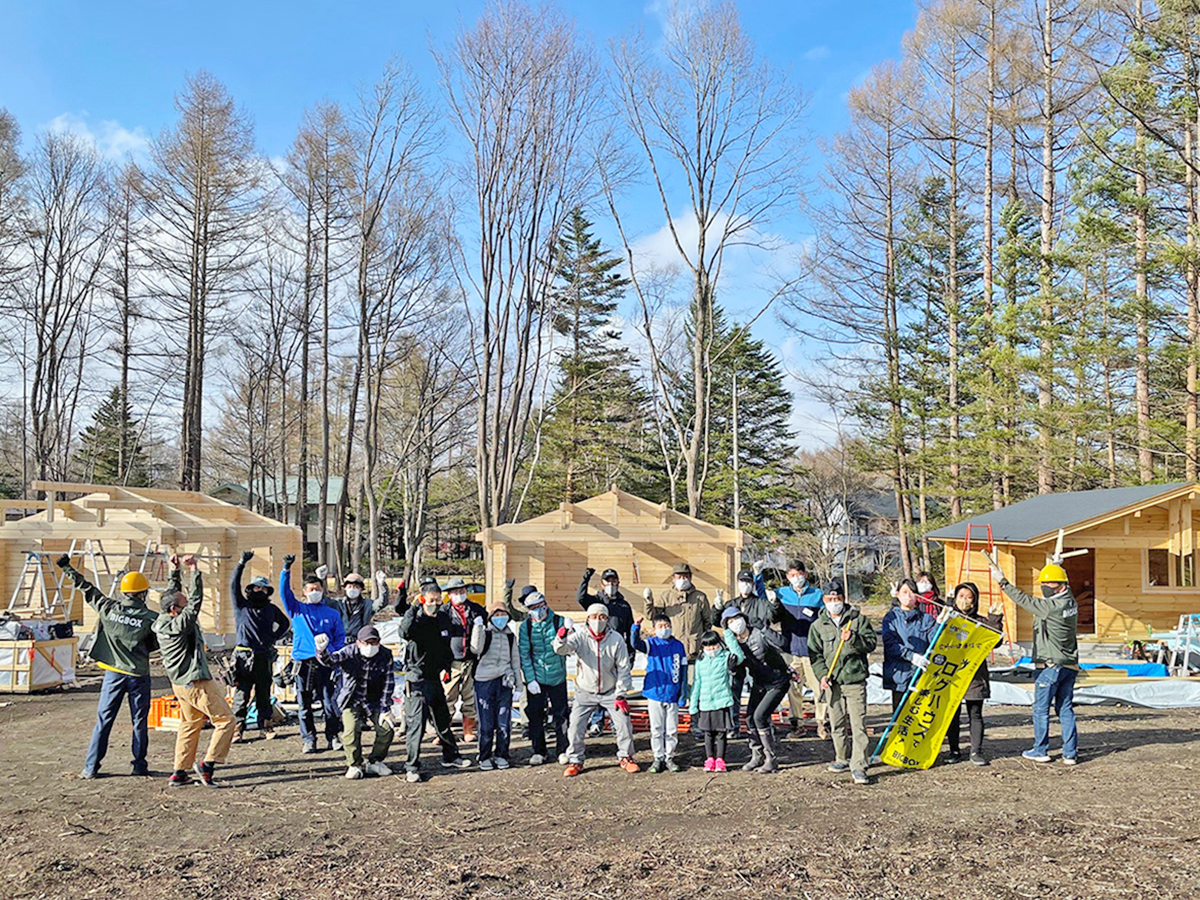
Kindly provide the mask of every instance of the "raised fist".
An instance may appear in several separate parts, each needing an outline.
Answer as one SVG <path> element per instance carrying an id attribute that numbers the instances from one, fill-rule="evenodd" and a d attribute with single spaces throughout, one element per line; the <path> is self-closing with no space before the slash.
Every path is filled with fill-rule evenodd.
<path id="1" fill-rule="evenodd" d="M 764 563 L 760 560 L 758 560 L 752 563 L 752 569 L 755 576 L 760 575 L 764 567 Z"/>
<path id="2" fill-rule="evenodd" d="M 169 557 L 169 562 L 171 566 L 175 569 L 179 568 L 180 562 L 180 558 L 177 553 L 172 553 Z"/>
<path id="3" fill-rule="evenodd" d="M 515 579 L 511 578 L 505 579 L 505 588 L 511 590 L 515 585 Z"/>
<path id="4" fill-rule="evenodd" d="M 328 565 L 321 565 L 316 568 L 315 573 L 316 577 L 320 578 L 323 582 L 326 580 L 328 573 Z"/>
<path id="5" fill-rule="evenodd" d="M 253 550 L 247 550 L 242 552 L 241 557 L 241 562 L 244 564 L 249 562 L 255 555 Z"/>
<path id="6" fill-rule="evenodd" d="M 184 567 L 195 570 L 198 566 L 197 561 L 194 554 L 188 554 L 183 557 L 181 561 Z"/>
<path id="7" fill-rule="evenodd" d="M 71 561 L 69 554 L 63 554 L 56 560 L 56 564 L 61 568 L 65 568 L 70 565 Z"/>
<path id="8" fill-rule="evenodd" d="M 595 569 L 590 567 L 585 569 L 585 579 L 590 580 L 595 573 Z"/>
<path id="9" fill-rule="evenodd" d="M 285 569 L 289 569 L 295 561 L 296 559 L 295 555 L 291 554 L 283 556 L 283 564 Z"/>
<path id="10" fill-rule="evenodd" d="M 643 591 L 643 596 L 644 600 L 648 602 L 653 601 L 654 597 L 652 589 L 650 587 L 646 587 Z"/>
<path id="11" fill-rule="evenodd" d="M 324 651 L 329 646 L 329 636 L 323 633 L 314 634 L 314 645 L 319 653 Z"/>

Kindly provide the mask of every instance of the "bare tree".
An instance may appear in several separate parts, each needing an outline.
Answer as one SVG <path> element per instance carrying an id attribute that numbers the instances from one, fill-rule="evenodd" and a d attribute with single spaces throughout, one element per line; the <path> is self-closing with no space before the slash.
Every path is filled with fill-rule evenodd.
<path id="1" fill-rule="evenodd" d="M 508 521 L 540 372 L 545 360 L 544 334 L 552 296 L 553 250 L 569 213 L 594 197 L 596 155 L 593 143 L 600 91 L 595 54 L 578 41 L 572 25 L 550 8 L 533 9 L 507 0 L 490 8 L 473 27 L 460 33 L 452 49 L 437 58 L 453 123 L 468 147 L 461 175 L 475 218 L 469 243 L 475 261 L 465 264 L 469 313 L 474 313 L 477 408 L 476 472 L 480 518 L 484 528 Z"/>
<path id="2" fill-rule="evenodd" d="M 0 108 L 0 300 L 7 288 L 11 287 L 17 276 L 16 252 L 21 240 L 20 217 L 23 206 L 23 197 L 18 184 L 26 166 L 20 155 L 20 130 L 16 119 L 5 108 Z"/>
<path id="3" fill-rule="evenodd" d="M 641 301 L 642 330 L 650 346 L 654 379 L 671 435 L 683 458 L 689 514 L 699 516 L 708 472 L 708 417 L 712 388 L 712 369 L 721 348 L 713 348 L 716 297 L 726 253 L 733 247 L 764 244 L 764 227 L 784 205 L 799 203 L 800 142 L 796 131 L 806 103 L 787 77 L 768 66 L 742 30 L 734 4 L 698 10 L 681 4 L 672 6 L 662 46 L 652 51 L 642 39 L 626 39 L 614 45 L 615 86 L 622 118 L 649 173 L 679 264 L 689 276 L 691 317 L 689 362 L 692 393 L 689 418 L 681 409 L 657 360 L 662 352 L 655 335 L 648 301 L 639 276 L 646 265 L 637 256 L 617 205 L 615 180 L 608 166 L 607 197 L 625 245 L 635 292 Z M 768 304 L 791 286 L 787 283 L 778 287 Z"/>
<path id="4" fill-rule="evenodd" d="M 205 363 L 210 340 L 226 326 L 220 314 L 244 271 L 252 240 L 251 224 L 258 213 L 258 191 L 263 168 L 256 154 L 250 118 L 236 108 L 224 86 L 206 71 L 189 78 L 183 92 L 175 98 L 180 121 L 154 141 L 151 152 L 152 165 L 141 177 L 138 185 L 157 233 L 146 243 L 149 260 L 161 279 L 155 298 L 185 322 L 182 426 L 180 438 L 180 488 L 190 491 L 200 488 Z"/>

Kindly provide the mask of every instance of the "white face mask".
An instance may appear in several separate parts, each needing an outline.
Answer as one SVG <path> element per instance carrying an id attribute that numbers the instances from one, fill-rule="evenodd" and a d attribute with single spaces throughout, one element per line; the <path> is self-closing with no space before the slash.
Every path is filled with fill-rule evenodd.
<path id="1" fill-rule="evenodd" d="M 917 586 L 918 592 L 923 594 L 932 591 L 932 584 L 928 581 L 923 580 L 917 582 Z"/>
<path id="2" fill-rule="evenodd" d="M 829 601 L 825 603 L 825 608 L 828 614 L 832 617 L 837 618 L 843 613 L 845 606 L 844 601 Z"/>
<path id="3" fill-rule="evenodd" d="M 371 658 L 378 654 L 380 647 L 378 644 L 365 644 L 359 643 L 358 648 L 362 657 L 367 658 Z"/>
<path id="4" fill-rule="evenodd" d="M 744 618 L 739 617 L 729 621 L 729 628 L 735 635 L 740 636 L 746 633 L 748 629 L 748 624 Z"/>
<path id="5" fill-rule="evenodd" d="M 706 657 L 711 658 L 716 657 L 720 649 L 716 647 L 705 647 L 704 650 Z"/>
<path id="6" fill-rule="evenodd" d="M 345 589 L 345 594 L 348 599 L 358 599 L 362 594 L 362 590 L 356 587 L 349 587 Z"/>
<path id="7" fill-rule="evenodd" d="M 676 578 L 673 583 L 676 590 L 685 591 L 691 586 L 690 580 L 686 578 Z"/>
<path id="8" fill-rule="evenodd" d="M 749 597 L 753 590 L 753 584 L 749 582 L 739 581 L 738 584 L 738 588 L 739 592 L 742 597 Z"/>
<path id="9" fill-rule="evenodd" d="M 588 624 L 594 634 L 600 634 L 605 632 L 607 627 L 608 619 L 590 618 L 588 620 Z"/>
<path id="10" fill-rule="evenodd" d="M 793 589 L 797 591 L 801 590 L 804 584 L 804 577 L 800 575 L 790 576 L 788 580 Z"/>
<path id="11" fill-rule="evenodd" d="M 306 591 L 304 597 L 307 604 L 317 604 L 321 602 L 323 598 L 323 592 L 316 590 L 311 591 Z"/>
<path id="12" fill-rule="evenodd" d="M 615 583 L 609 583 L 604 585 L 604 590 L 606 595 L 611 598 L 616 597 L 619 587 L 619 585 Z"/>
<path id="13" fill-rule="evenodd" d="M 656 629 L 655 633 L 658 638 L 664 640 L 670 638 L 672 631 L 669 626 L 664 626 Z"/>
<path id="14" fill-rule="evenodd" d="M 465 604 L 467 597 L 467 593 L 452 593 L 450 596 L 451 602 L 457 606 Z"/>

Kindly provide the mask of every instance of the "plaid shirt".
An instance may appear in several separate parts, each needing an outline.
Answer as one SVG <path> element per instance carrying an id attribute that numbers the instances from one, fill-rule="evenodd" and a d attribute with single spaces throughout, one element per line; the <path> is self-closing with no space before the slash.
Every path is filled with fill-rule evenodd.
<path id="1" fill-rule="evenodd" d="M 368 659 L 362 656 L 356 643 L 352 643 L 330 654 L 327 648 L 318 652 L 317 661 L 323 665 L 341 669 L 343 676 L 342 685 L 338 695 L 338 704 L 341 709 L 351 709 L 368 713 L 384 713 L 390 710 L 393 702 L 394 684 L 393 658 L 390 650 L 382 646 L 374 657 Z"/>

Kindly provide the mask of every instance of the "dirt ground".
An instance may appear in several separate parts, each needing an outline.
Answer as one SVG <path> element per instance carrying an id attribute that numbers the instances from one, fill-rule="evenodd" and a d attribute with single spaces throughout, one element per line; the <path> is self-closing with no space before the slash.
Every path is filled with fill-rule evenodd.
<path id="1" fill-rule="evenodd" d="M 942 764 L 922 773 L 880 769 L 873 785 L 861 788 L 824 770 L 832 751 L 813 737 L 784 740 L 784 770 L 775 776 L 707 775 L 692 736 L 681 736 L 681 752 L 692 768 L 679 775 L 626 774 L 617 767 L 611 735 L 595 743 L 584 776 L 565 782 L 558 766 L 527 767 L 528 743 L 517 741 L 508 772 L 433 770 L 429 782 L 411 786 L 398 777 L 346 782 L 341 754 L 301 755 L 294 725 L 280 739 L 235 745 L 219 791 L 197 785 L 169 790 L 166 783 L 174 734 L 151 731 L 151 779 L 128 777 L 129 720 L 118 720 L 101 780 L 78 780 L 94 715 L 99 680 L 82 671 L 82 686 L 68 692 L 30 697 L 6 696 L 0 714 L 0 897 L 279 898 L 382 896 L 401 898 L 691 897 L 1058 898 L 1194 897 L 1200 895 L 1200 848 L 1197 714 L 1110 707 L 1082 708 L 1080 766 L 1038 765 L 1019 759 L 1031 735 L 1028 709 L 988 708 L 990 768 Z M 648 759 L 648 736 L 638 734 L 639 757 Z M 872 723 L 882 727 L 885 710 L 873 707 Z M 732 762 L 746 759 L 744 744 L 730 753 Z M 156 678 L 155 695 L 170 689 Z"/>

